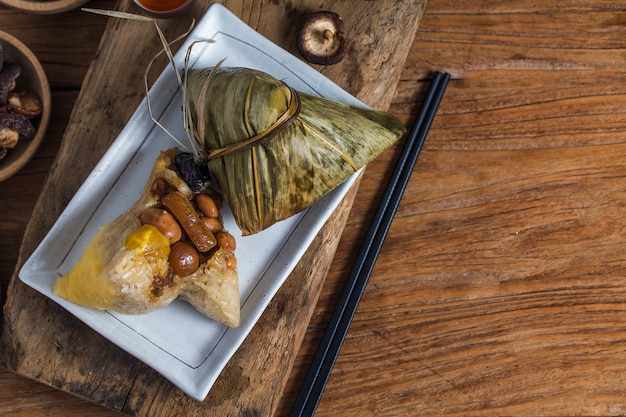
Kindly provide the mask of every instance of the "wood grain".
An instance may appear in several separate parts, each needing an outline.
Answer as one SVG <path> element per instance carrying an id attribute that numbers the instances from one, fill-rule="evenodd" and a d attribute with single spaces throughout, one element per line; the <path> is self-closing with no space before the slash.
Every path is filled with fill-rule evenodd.
<path id="1" fill-rule="evenodd" d="M 1 298 L 4 300 L 9 279 L 14 269 L 19 246 L 23 236 L 25 227 L 34 205 L 41 191 L 43 181 L 56 155 L 73 106 L 86 73 L 93 58 L 106 24 L 101 18 L 74 11 L 60 15 L 40 16 L 21 13 L 4 8 L 0 12 L 3 30 L 18 38 L 29 47 L 41 62 L 50 82 L 53 96 L 50 127 L 41 148 L 30 163 L 16 175 L 0 184 L 0 201 L 3 215 L 0 219 L 0 230 L 2 234 L 0 241 L 0 275 L 3 289 Z M 91 4 L 96 7 L 113 7 L 114 2 L 110 0 L 93 0 Z M 68 30 L 68 22 L 81 22 L 75 24 L 74 30 Z"/>
<path id="2" fill-rule="evenodd" d="M 205 402 L 195 402 L 153 371 L 99 336 L 54 304 L 19 282 L 14 275 L 9 284 L 4 319 L 2 354 L 4 366 L 20 374 L 131 415 L 165 416 L 170 415 L 234 415 L 243 412 L 249 415 L 271 415 L 276 407 L 337 245 L 356 189 L 348 196 L 317 238 L 227 368 Z M 34 249 L 84 179 L 123 126 L 143 95 L 143 66 L 160 48 L 158 37 L 145 36 L 145 28 L 135 22 L 113 19 L 108 24 L 69 121 L 64 140 L 28 226 L 17 262 L 18 266 Z M 362 100 L 380 108 L 388 108 L 405 58 L 425 4 L 418 0 L 399 7 L 392 2 L 380 1 L 373 9 L 369 3 L 360 3 L 361 8 L 339 2 L 330 5 L 352 24 L 351 37 L 360 48 L 353 48 L 349 56 L 359 57 L 338 66 L 327 75 Z M 225 2 L 226 6 L 278 44 L 283 44 L 299 15 L 312 8 L 310 2 L 279 4 Z M 188 28 L 189 19 L 163 21 L 161 26 L 171 38 Z M 403 25 L 378 24 L 375 31 L 369 22 L 377 13 L 396 16 Z M 373 53 L 373 47 L 397 50 L 392 57 L 385 57 L 386 74 L 380 74 L 381 58 Z M 197 16 L 204 12 L 208 2 L 197 2 L 188 15 Z M 130 2 L 121 0 L 116 7 L 121 10 L 132 10 Z M 137 64 L 111 65 L 107 63 L 125 62 L 131 53 Z M 376 38 L 376 43 L 360 42 L 366 36 Z M 386 87 L 379 90 L 372 89 L 372 84 Z M 367 6 L 367 12 L 357 12 Z"/>
<path id="3" fill-rule="evenodd" d="M 626 411 L 624 365 L 626 314 L 624 191 L 626 127 L 624 109 L 623 12 L 607 1 L 586 5 L 579 2 L 449 2 L 433 0 L 425 14 L 391 109 L 409 121 L 423 87 L 420 82 L 435 68 L 450 71 L 454 76 L 329 382 L 315 416 L 399 416 L 546 415 L 550 416 L 621 415 Z M 331 284 L 347 274 L 351 261 L 336 256 L 292 375 L 292 393 L 303 375 L 338 291 Z M 371 212 L 368 205 L 355 204 L 339 247 L 356 247 Z M 393 161 L 378 159 L 363 177 L 356 202 L 379 197 L 378 177 Z M 290 396 L 288 388 L 280 415 L 286 415 Z"/>

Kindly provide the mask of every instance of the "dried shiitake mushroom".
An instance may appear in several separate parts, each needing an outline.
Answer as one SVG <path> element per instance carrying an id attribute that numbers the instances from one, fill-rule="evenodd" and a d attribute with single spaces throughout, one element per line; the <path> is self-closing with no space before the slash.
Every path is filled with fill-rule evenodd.
<path id="1" fill-rule="evenodd" d="M 4 64 L 0 73 L 0 105 L 5 105 L 8 99 L 9 92 L 13 90 L 15 87 L 16 80 L 21 73 L 21 67 L 17 64 L 4 62 Z"/>
<path id="2" fill-rule="evenodd" d="M 20 140 L 31 140 L 35 135 L 37 131 L 31 120 L 41 115 L 43 111 L 43 105 L 40 98 L 34 93 L 30 91 L 16 91 L 16 82 L 22 71 L 21 65 L 5 61 L 2 44 L 0 44 L 0 160 L 6 155 L 8 150 L 15 148 Z"/>
<path id="3" fill-rule="evenodd" d="M 319 11 L 310 14 L 305 17 L 298 33 L 297 42 L 298 48 L 305 59 L 310 63 L 324 65 L 330 65 L 338 63 L 344 58 L 347 48 L 344 32 L 344 26 L 343 21 L 338 14 L 330 11 Z"/>
<path id="4" fill-rule="evenodd" d="M 29 118 L 33 118 L 41 115 L 43 108 L 41 101 L 37 95 L 30 91 L 13 91 L 9 93 L 7 107 L 9 111 L 21 114 Z"/>
<path id="5" fill-rule="evenodd" d="M 0 113 L 0 147 L 11 149 L 17 145 L 19 139 L 24 139 L 29 140 L 33 138 L 36 132 L 36 129 L 30 121 L 29 118 L 22 114 L 16 113 Z"/>

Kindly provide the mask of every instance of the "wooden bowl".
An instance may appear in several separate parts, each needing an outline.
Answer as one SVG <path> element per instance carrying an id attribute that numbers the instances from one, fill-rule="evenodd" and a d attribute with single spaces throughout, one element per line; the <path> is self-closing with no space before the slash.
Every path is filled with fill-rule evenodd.
<path id="1" fill-rule="evenodd" d="M 45 73 L 40 63 L 33 53 L 21 42 L 10 34 L 0 31 L 0 42 L 3 48 L 4 62 L 9 63 L 15 63 L 21 65 L 21 73 L 16 81 L 16 91 L 30 90 L 38 95 L 43 105 L 43 113 L 32 121 L 37 131 L 34 137 L 29 140 L 19 140 L 15 148 L 7 150 L 6 156 L 0 160 L 0 181 L 7 179 L 21 169 L 33 156 L 40 146 L 47 130 L 50 121 L 51 95 L 48 81 Z"/>
<path id="2" fill-rule="evenodd" d="M 0 0 L 0 4 L 1 4 L 14 9 L 30 13 L 39 14 L 52 14 L 65 12 L 76 8 L 88 2 L 90 0 L 46 0 L 42 1 L 30 0 Z"/>

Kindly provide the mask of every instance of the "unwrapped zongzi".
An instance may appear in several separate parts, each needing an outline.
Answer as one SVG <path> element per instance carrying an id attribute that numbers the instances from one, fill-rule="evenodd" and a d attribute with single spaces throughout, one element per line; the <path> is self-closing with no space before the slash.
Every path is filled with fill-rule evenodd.
<path id="1" fill-rule="evenodd" d="M 101 228 L 91 241 L 78 261 L 68 273 L 59 278 L 54 287 L 55 294 L 70 301 L 87 307 L 110 310 L 125 314 L 143 314 L 165 307 L 177 298 L 185 299 L 200 312 L 231 327 L 238 327 L 240 323 L 240 298 L 234 239 L 224 230 L 219 212 L 203 213 L 207 204 L 204 200 L 210 199 L 209 191 L 194 193 L 182 178 L 174 162 L 175 149 L 160 154 L 138 201 L 122 214 Z M 206 225 L 217 223 L 217 227 Z"/>

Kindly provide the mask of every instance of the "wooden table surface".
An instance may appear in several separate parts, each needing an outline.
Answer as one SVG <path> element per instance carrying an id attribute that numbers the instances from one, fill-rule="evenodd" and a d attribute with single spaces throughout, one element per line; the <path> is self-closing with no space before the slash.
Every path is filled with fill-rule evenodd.
<path id="1" fill-rule="evenodd" d="M 618 415 L 626 413 L 626 136 L 626 10 L 614 2 L 450 1 L 430 0 L 390 109 L 409 125 L 417 111 L 429 74 L 436 69 L 451 72 L 452 80 L 317 411 L 317 416 L 512 415 Z M 0 276 L 4 292 L 16 263 L 20 241 L 43 183 L 57 151 L 73 105 L 104 28 L 104 20 L 74 11 L 60 16 L 32 16 L 0 8 L 0 27 L 21 39 L 28 30 L 40 32 L 41 42 L 29 45 L 44 64 L 53 88 L 53 121 L 46 141 L 34 160 L 17 175 L 0 184 Z M 400 146 L 394 148 L 368 166 L 277 414 L 286 416 L 356 254 Z M 122 416 L 117 412 L 85 401 L 7 371 L 0 371 L 0 416 Z M 91 6 L 112 8 L 113 0 L 92 0 Z"/>

